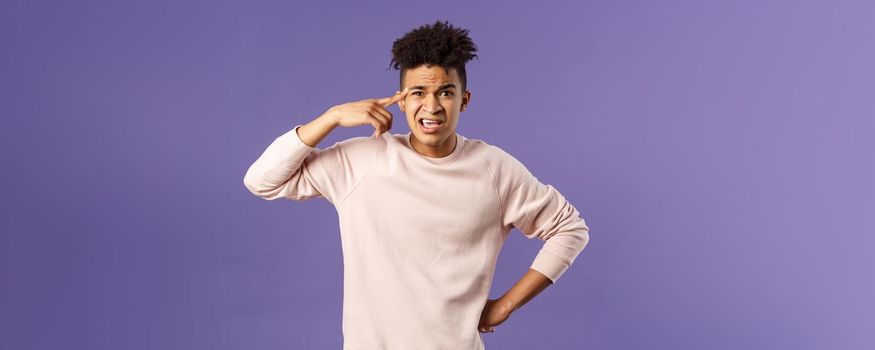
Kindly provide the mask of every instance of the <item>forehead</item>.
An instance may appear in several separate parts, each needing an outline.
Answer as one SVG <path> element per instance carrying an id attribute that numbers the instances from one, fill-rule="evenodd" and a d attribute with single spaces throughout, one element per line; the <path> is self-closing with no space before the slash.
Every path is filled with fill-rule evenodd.
<path id="1" fill-rule="evenodd" d="M 449 83 L 455 83 L 456 87 L 460 89 L 460 78 L 456 69 L 452 68 L 446 70 L 437 64 L 429 67 L 422 65 L 413 69 L 409 69 L 405 72 L 404 83 L 405 87 L 423 86 L 427 89 L 437 90 L 440 86 Z"/>

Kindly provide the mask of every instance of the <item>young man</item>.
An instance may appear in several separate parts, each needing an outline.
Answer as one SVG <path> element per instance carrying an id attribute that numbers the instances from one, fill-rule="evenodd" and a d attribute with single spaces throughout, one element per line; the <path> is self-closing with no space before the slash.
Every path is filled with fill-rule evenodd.
<path id="1" fill-rule="evenodd" d="M 514 312 L 556 280 L 565 272 L 588 242 L 588 227 L 577 211 L 554 187 L 540 183 L 519 161 L 496 146 L 456 134 L 460 114 L 470 102 L 471 94 L 466 87 L 465 63 L 474 57 L 476 48 L 466 31 L 440 21 L 413 30 L 393 43 L 393 68 L 400 69 L 401 91 L 389 97 L 352 102 L 334 106 L 307 124 L 297 126 L 275 139 L 247 171 L 243 183 L 255 195 L 270 200 L 281 198 L 300 200 L 322 197 L 334 204 L 339 216 L 344 266 L 343 331 L 344 349 L 485 349 L 480 332 L 491 332 Z M 546 241 L 529 269 L 515 285 L 498 299 L 487 301 L 500 249 L 514 227 L 528 237 Z M 376 128 L 372 137 L 354 137 L 320 150 L 315 147 L 337 126 L 349 127 L 367 124 Z M 397 102 L 411 131 L 406 134 L 387 134 L 393 126 L 393 115 L 386 108 Z"/>

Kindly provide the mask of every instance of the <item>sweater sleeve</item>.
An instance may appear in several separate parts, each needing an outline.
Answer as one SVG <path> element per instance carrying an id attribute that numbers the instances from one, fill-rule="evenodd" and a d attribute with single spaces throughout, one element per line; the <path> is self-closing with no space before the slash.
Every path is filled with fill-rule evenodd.
<path id="1" fill-rule="evenodd" d="M 368 137 L 357 137 L 338 142 L 324 149 L 308 146 L 300 138 L 296 130 L 303 125 L 299 125 L 276 138 L 247 170 L 243 180 L 245 187 L 256 196 L 269 200 L 282 198 L 294 200 L 305 200 L 316 197 L 321 197 L 336 205 L 349 193 L 354 186 L 374 164 L 375 152 L 368 147 L 369 142 L 376 142 Z"/>
<path id="2" fill-rule="evenodd" d="M 502 204 L 501 214 L 502 224 L 519 229 L 529 239 L 537 238 L 545 242 L 530 267 L 543 274 L 555 283 L 570 266 L 589 241 L 588 227 L 576 208 L 563 197 L 553 186 L 544 184 L 531 174 L 525 166 L 514 157 L 502 151 L 503 155 L 497 167 L 497 176 L 499 194 Z"/>

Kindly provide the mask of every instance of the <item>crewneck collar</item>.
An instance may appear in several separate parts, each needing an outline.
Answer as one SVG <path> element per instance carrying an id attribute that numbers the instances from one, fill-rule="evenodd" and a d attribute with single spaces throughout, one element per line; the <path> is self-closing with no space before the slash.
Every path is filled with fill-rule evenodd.
<path id="1" fill-rule="evenodd" d="M 437 158 L 433 157 L 428 157 L 421 154 L 415 150 L 412 146 L 411 140 L 412 136 L 412 132 L 408 132 L 404 137 L 404 141 L 409 150 L 417 156 L 431 163 L 436 164 L 444 164 L 449 162 L 457 158 L 461 151 L 463 143 L 463 136 L 455 133 L 456 144 L 452 152 L 446 156 Z"/>

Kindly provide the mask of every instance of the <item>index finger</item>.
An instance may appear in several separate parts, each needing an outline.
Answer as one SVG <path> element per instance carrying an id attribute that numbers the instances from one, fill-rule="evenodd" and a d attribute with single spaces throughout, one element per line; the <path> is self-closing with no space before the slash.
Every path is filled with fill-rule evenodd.
<path id="1" fill-rule="evenodd" d="M 409 88 L 405 88 L 403 91 L 399 92 L 392 96 L 379 99 L 378 101 L 383 107 L 387 107 L 399 101 L 405 97 L 408 93 L 409 92 Z"/>

